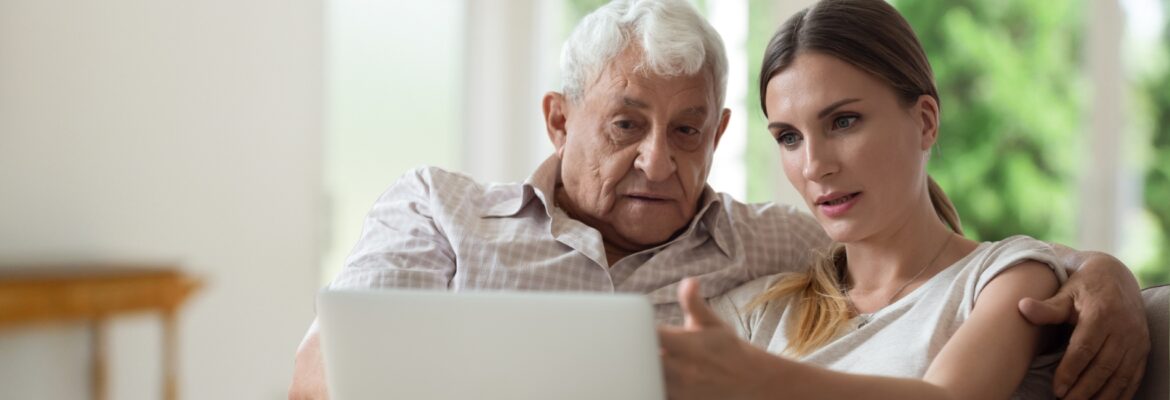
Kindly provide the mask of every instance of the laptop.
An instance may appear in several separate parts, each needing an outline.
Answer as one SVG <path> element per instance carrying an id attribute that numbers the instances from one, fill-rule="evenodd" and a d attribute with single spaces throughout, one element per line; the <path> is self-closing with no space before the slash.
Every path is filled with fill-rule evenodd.
<path id="1" fill-rule="evenodd" d="M 327 291 L 320 293 L 318 311 L 329 392 L 333 400 L 392 399 L 589 399 L 665 399 L 653 309 L 642 295 L 578 293 L 494 292 L 459 293 L 411 290 Z"/>

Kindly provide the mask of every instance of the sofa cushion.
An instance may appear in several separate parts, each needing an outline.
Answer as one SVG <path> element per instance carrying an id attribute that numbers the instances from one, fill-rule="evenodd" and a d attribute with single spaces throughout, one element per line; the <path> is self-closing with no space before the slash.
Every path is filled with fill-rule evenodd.
<path id="1" fill-rule="evenodd" d="M 1143 380 L 1135 399 L 1152 399 L 1163 400 L 1170 399 L 1170 349 L 1170 333 L 1170 285 L 1163 285 L 1145 289 L 1142 292 L 1149 325 L 1151 341 L 1151 349 L 1148 356 L 1146 370 Z"/>

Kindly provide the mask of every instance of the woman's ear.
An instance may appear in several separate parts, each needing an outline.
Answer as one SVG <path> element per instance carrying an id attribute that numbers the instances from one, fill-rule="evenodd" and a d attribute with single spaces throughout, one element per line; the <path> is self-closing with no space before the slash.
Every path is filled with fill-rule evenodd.
<path id="1" fill-rule="evenodd" d="M 546 127 L 547 134 L 551 143 L 554 147 L 556 154 L 561 158 L 567 135 L 566 128 L 568 105 L 566 97 L 562 94 L 557 92 L 549 92 L 545 94 L 542 102 L 542 106 Z"/>
<path id="2" fill-rule="evenodd" d="M 940 112 L 938 102 L 932 95 L 921 95 L 917 100 L 914 109 L 915 117 L 919 120 L 921 140 L 921 149 L 926 152 L 938 141 Z"/>

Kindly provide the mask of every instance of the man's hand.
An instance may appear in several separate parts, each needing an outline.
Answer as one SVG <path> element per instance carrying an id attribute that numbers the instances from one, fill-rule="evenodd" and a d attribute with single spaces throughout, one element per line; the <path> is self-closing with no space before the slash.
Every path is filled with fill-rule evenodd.
<path id="1" fill-rule="evenodd" d="M 289 400 L 328 400 L 326 385 L 324 366 L 320 350 L 319 336 L 317 332 L 313 332 L 297 352 L 294 368 L 294 376 L 288 395 Z"/>
<path id="2" fill-rule="evenodd" d="M 1144 373 L 1147 354 L 1150 348 L 1150 340 L 1139 286 L 1135 278 L 1121 262 L 1106 253 L 1079 253 L 1079 268 L 1053 297 L 1046 300 L 1024 299 L 1019 304 L 1020 311 L 1032 324 L 1045 325 L 1070 323 L 1075 325 L 1066 353 L 1057 369 L 1053 385 L 1056 396 L 1066 399 L 1129 399 L 1134 396 Z"/>

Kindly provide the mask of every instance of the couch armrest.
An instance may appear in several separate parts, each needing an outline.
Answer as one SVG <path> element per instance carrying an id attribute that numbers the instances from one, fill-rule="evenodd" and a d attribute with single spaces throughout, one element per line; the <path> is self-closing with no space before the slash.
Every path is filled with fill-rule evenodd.
<path id="1" fill-rule="evenodd" d="M 1147 360 L 1146 372 L 1135 399 L 1153 399 L 1164 400 L 1170 398 L 1170 348 L 1170 306 L 1170 284 L 1147 288 L 1142 291 L 1150 331 L 1151 347 Z"/>

